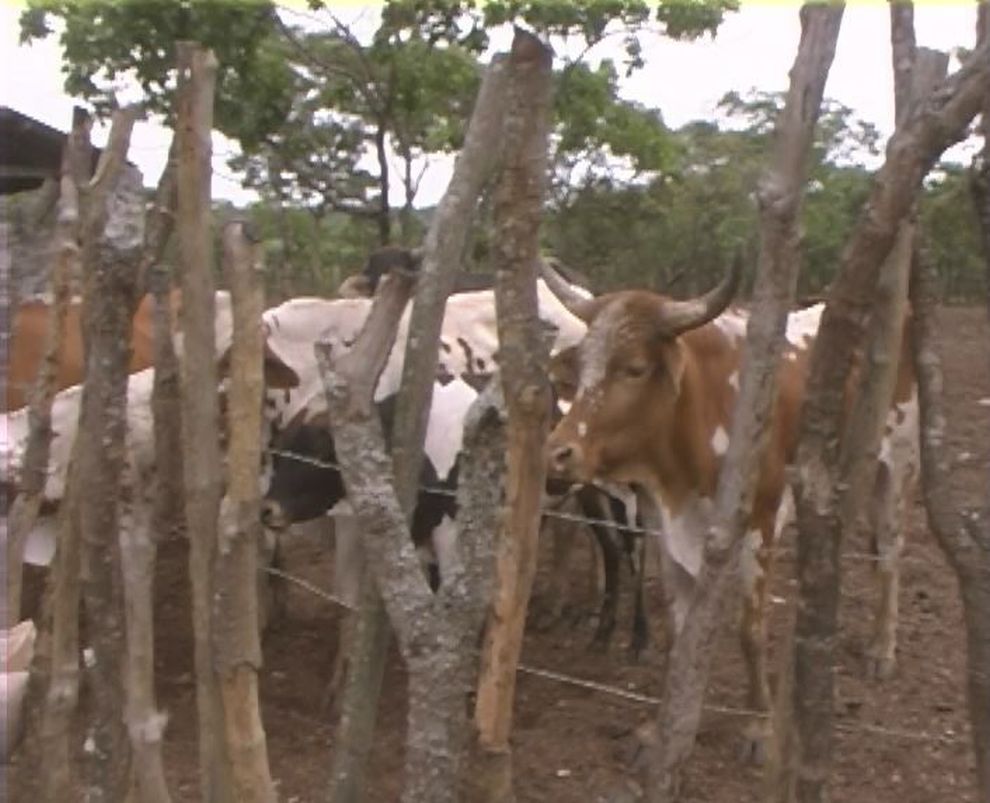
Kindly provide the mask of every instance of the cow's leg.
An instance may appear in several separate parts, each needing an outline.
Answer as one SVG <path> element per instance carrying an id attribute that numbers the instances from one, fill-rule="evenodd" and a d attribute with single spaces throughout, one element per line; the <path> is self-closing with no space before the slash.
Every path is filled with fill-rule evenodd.
<path id="1" fill-rule="evenodd" d="M 745 729 L 743 751 L 745 759 L 761 765 L 764 761 L 772 729 L 770 691 L 767 672 L 767 613 L 774 533 L 768 525 L 765 530 L 753 529 L 745 537 L 741 555 L 742 605 L 740 628 L 740 639 L 747 670 L 748 690 L 747 707 L 756 713 Z"/>
<path id="2" fill-rule="evenodd" d="M 647 646 L 649 638 L 645 607 L 644 594 L 646 567 L 646 552 L 647 540 L 644 536 L 639 541 L 639 558 L 636 570 L 634 589 L 634 607 L 632 640 L 630 646 L 630 652 L 633 660 L 638 660 L 641 653 Z"/>
<path id="3" fill-rule="evenodd" d="M 262 527 L 261 538 L 258 545 L 258 565 L 257 580 L 258 618 L 259 634 L 263 635 L 271 623 L 285 616 L 287 589 L 284 579 L 267 572 L 267 568 L 282 569 L 283 565 L 279 533 L 266 527 Z"/>
<path id="4" fill-rule="evenodd" d="M 621 549 L 615 540 L 613 531 L 608 527 L 596 524 L 592 528 L 600 548 L 605 570 L 605 588 L 600 607 L 599 621 L 591 645 L 593 649 L 606 651 L 615 629 L 619 590 L 619 573 L 621 558 Z"/>
<path id="5" fill-rule="evenodd" d="M 912 467 L 895 465 L 893 469 L 882 461 L 878 468 L 874 492 L 870 507 L 870 522 L 873 544 L 876 556 L 876 574 L 879 593 L 875 614 L 873 634 L 866 652 L 866 671 L 869 676 L 881 680 L 890 678 L 896 668 L 896 645 L 899 614 L 900 560 L 905 541 L 910 499 L 914 484 Z"/>

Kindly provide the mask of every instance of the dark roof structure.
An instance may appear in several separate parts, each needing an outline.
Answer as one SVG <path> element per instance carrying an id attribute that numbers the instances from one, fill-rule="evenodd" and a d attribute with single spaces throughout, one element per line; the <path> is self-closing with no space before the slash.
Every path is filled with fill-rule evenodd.
<path id="1" fill-rule="evenodd" d="M 39 188 L 46 178 L 56 178 L 59 173 L 63 148 L 66 138 L 65 133 L 7 106 L 0 106 L 0 195 L 9 194 Z M 94 168 L 100 152 L 94 148 Z"/>

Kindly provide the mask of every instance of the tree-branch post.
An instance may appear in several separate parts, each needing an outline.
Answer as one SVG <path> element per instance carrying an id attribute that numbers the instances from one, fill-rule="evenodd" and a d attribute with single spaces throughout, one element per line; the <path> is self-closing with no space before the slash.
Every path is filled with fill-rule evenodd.
<path id="1" fill-rule="evenodd" d="M 797 569 L 799 584 L 799 602 L 795 627 L 794 698 L 797 747 L 796 790 L 801 802 L 825 800 L 831 752 L 834 647 L 837 630 L 840 544 L 844 509 L 835 490 L 842 485 L 841 464 L 849 465 L 841 440 L 847 381 L 855 354 L 862 346 L 874 302 L 878 273 L 893 248 L 900 225 L 909 213 L 922 180 L 942 152 L 960 137 L 978 110 L 990 73 L 990 45 L 977 48 L 963 67 L 938 86 L 895 132 L 888 144 L 886 161 L 876 177 L 871 195 L 843 255 L 813 347 L 797 450 L 795 492 L 798 528 Z"/>
<path id="2" fill-rule="evenodd" d="M 214 324 L 215 293 L 212 272 L 212 250 L 210 200 L 210 162 L 214 91 L 218 63 L 211 52 L 192 42 L 177 43 L 179 76 L 178 97 L 178 225 L 182 303 L 179 317 L 183 340 L 181 375 L 183 462 L 186 523 L 190 544 L 189 566 L 192 589 L 201 786 L 202 800 L 230 803 L 234 800 L 230 779 L 230 769 L 223 738 L 223 709 L 215 673 L 211 620 L 218 517 L 222 488 L 221 462 L 217 427 L 219 419 Z"/>
<path id="3" fill-rule="evenodd" d="M 262 350 L 263 346 L 261 275 L 263 268 L 258 242 L 250 240 L 244 222 L 229 222 L 223 230 L 224 270 L 233 303 L 233 330 L 227 428 L 229 433 L 227 494 L 221 507 L 216 575 L 216 604 L 212 630 L 216 653 L 215 662 L 223 704 L 227 750 L 230 757 L 236 800 L 246 803 L 274 803 L 276 797 L 268 762 L 265 734 L 260 713 L 257 675 L 262 660 L 258 629 L 257 570 L 258 543 L 261 538 L 259 476 L 261 461 L 260 435 L 263 392 Z"/>
<path id="4" fill-rule="evenodd" d="M 539 257 L 539 233 L 545 189 L 551 94 L 552 53 L 536 36 L 517 28 L 509 60 L 510 76 L 504 126 L 504 151 L 502 171 L 495 197 L 495 238 L 496 300 L 499 340 L 499 366 L 508 412 L 508 462 L 505 509 L 496 544 L 496 573 L 494 597 L 482 649 L 475 718 L 478 735 L 478 800 L 512 800 L 510 736 L 516 673 L 534 574 L 546 468 L 544 449 L 552 401 L 547 378 L 547 348 L 540 334 L 536 288 L 536 267 Z"/>
<path id="5" fill-rule="evenodd" d="M 126 153 L 138 109 L 133 107 L 115 112 L 109 140 L 87 190 L 87 213 L 83 223 L 84 285 L 83 337 L 86 363 L 77 440 L 78 515 L 82 548 L 82 588 L 92 660 L 87 672 L 93 696 L 93 719 L 87 734 L 94 748 L 87 752 L 86 795 L 92 801 L 112 801 L 122 798 L 130 779 L 130 749 L 123 717 L 125 644 L 125 624 L 119 572 L 120 489 L 125 463 L 128 384 L 132 319 L 138 292 L 137 278 L 144 239 L 144 209 L 139 196 L 110 208 L 110 195 L 122 187 L 126 171 Z M 140 175 L 125 178 L 141 186 Z"/>
<path id="6" fill-rule="evenodd" d="M 426 427 L 438 357 L 438 342 L 446 301 L 455 280 L 477 198 L 495 168 L 500 148 L 502 118 L 507 67 L 505 55 L 496 55 L 486 72 L 453 175 L 427 234 L 410 321 L 408 339 L 393 429 L 393 460 L 398 498 L 410 521 L 418 485 Z M 371 591 L 365 591 L 355 627 L 351 663 L 343 695 L 342 712 L 336 735 L 329 799 L 334 803 L 355 803 L 363 799 L 365 768 L 374 736 L 374 725 L 389 638 L 388 620 L 380 599 Z"/>
<path id="7" fill-rule="evenodd" d="M 842 5 L 810 4 L 801 8 L 802 32 L 785 106 L 778 121 L 772 161 L 759 185 L 761 247 L 739 393 L 734 410 L 730 443 L 719 475 L 714 526 L 707 535 L 703 564 L 683 630 L 676 635 L 668 662 L 663 696 L 656 725 L 657 738 L 649 752 L 646 771 L 646 798 L 653 803 L 677 799 L 682 769 L 691 753 L 700 721 L 721 600 L 735 567 L 752 511 L 755 481 L 767 443 L 777 390 L 776 377 L 783 347 L 787 316 L 793 301 L 800 263 L 798 225 L 808 160 L 825 85 L 834 54 L 844 9 Z M 770 703 L 764 668 L 756 681 L 758 698 L 750 703 L 769 715 Z M 759 730 L 749 738 L 767 739 L 768 719 L 752 723 Z M 765 641 L 765 632 L 754 636 Z"/>
<path id="8" fill-rule="evenodd" d="M 78 242 L 80 230 L 79 187 L 76 181 L 79 163 L 90 153 L 89 142 L 91 120 L 87 112 L 77 106 L 73 113 L 72 128 L 63 151 L 55 239 L 57 245 L 51 278 L 53 301 L 45 352 L 34 387 L 29 409 L 29 433 L 20 468 L 18 494 L 10 514 L 6 561 L 7 573 L 5 627 L 13 627 L 20 619 L 24 550 L 28 535 L 36 523 L 42 500 L 47 474 L 51 433 L 51 409 L 54 397 L 58 356 L 64 335 L 64 322 L 73 278 L 81 274 L 80 255 Z"/>

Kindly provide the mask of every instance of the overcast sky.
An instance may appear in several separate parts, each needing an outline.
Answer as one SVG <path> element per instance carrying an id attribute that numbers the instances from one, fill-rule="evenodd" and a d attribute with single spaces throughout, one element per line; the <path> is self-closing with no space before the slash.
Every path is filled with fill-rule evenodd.
<path id="1" fill-rule="evenodd" d="M 660 109 L 667 124 L 675 128 L 693 119 L 713 118 L 718 100 L 729 90 L 785 90 L 800 33 L 797 3 L 744 3 L 744 9 L 728 16 L 714 41 L 708 38 L 692 43 L 677 43 L 657 37 L 643 38 L 646 66 L 621 83 L 623 96 Z M 858 116 L 875 124 L 886 139 L 893 127 L 893 97 L 889 39 L 889 17 L 885 2 L 853 3 L 845 13 L 836 55 L 825 94 L 854 109 Z M 62 92 L 61 53 L 55 38 L 27 47 L 18 46 L 18 5 L 5 0 L 0 2 L 0 102 L 63 130 L 69 125 L 73 101 Z M 973 46 L 975 31 L 975 2 L 921 2 L 914 13 L 918 44 L 945 50 Z M 135 129 L 129 158 L 141 168 L 147 185 L 155 184 L 164 162 L 171 133 L 152 123 L 139 123 Z M 214 135 L 214 196 L 240 201 L 248 199 L 225 163 L 235 146 L 220 135 Z M 416 205 L 430 205 L 439 200 L 449 178 L 451 159 L 433 163 L 422 184 Z M 374 6 L 362 9 L 348 2 L 338 12 L 369 30 L 377 15 Z M 587 54 L 592 64 L 603 57 L 616 56 L 615 44 L 606 41 Z M 493 49 L 506 48 L 512 33 L 507 29 L 493 36 Z M 286 10 L 286 18 L 303 24 L 308 15 Z M 97 145 L 105 141 L 106 130 L 98 127 L 93 135 Z"/>

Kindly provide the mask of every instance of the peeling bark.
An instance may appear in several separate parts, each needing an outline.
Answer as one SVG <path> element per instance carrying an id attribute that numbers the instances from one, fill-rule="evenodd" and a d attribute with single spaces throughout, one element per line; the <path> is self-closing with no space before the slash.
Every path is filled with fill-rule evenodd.
<path id="1" fill-rule="evenodd" d="M 123 608 L 120 594 L 118 541 L 121 479 L 125 463 L 127 389 L 133 311 L 136 305 L 138 269 L 144 237 L 144 209 L 140 203 L 118 207 L 111 216 L 108 200 L 124 174 L 127 148 L 138 109 L 132 107 L 115 113 L 108 143 L 89 188 L 83 234 L 84 288 L 83 330 L 86 362 L 76 453 L 83 598 L 91 660 L 86 668 L 93 699 L 92 719 L 86 736 L 85 793 L 88 801 L 114 801 L 122 798 L 129 779 L 130 760 L 128 739 L 123 727 L 123 677 L 125 654 Z"/>
<path id="2" fill-rule="evenodd" d="M 499 366 L 508 412 L 508 461 L 505 508 L 497 537 L 495 593 L 482 648 L 475 717 L 478 738 L 478 765 L 473 800 L 512 800 L 510 739 L 516 675 L 529 600 L 536 567 L 537 544 L 546 471 L 545 451 L 552 401 L 547 375 L 548 348 L 541 335 L 536 292 L 536 266 L 539 256 L 539 233 L 546 182 L 552 59 L 551 50 L 537 38 L 517 29 L 509 60 L 510 73 L 504 127 L 504 153 L 501 177 L 495 192 L 495 292 L 499 341 Z"/>
<path id="3" fill-rule="evenodd" d="M 64 335 L 64 321 L 73 278 L 81 273 L 79 244 L 80 228 L 79 187 L 76 181 L 81 161 L 89 155 L 90 118 L 84 110 L 76 108 L 73 113 L 72 129 L 67 139 L 62 161 L 57 220 L 55 234 L 58 245 L 51 277 L 53 299 L 45 355 L 38 372 L 29 408 L 30 429 L 20 470 L 18 494 L 10 514 L 10 525 L 6 559 L 7 573 L 5 627 L 10 628 L 19 623 L 23 580 L 23 557 L 27 538 L 38 518 L 46 480 L 51 434 L 51 410 L 54 398 L 58 355 Z"/>
<path id="4" fill-rule="evenodd" d="M 919 387 L 922 483 L 929 525 L 958 578 L 963 601 L 967 648 L 967 687 L 979 799 L 990 799 L 990 507 L 979 511 L 967 511 L 958 504 L 951 483 L 952 460 L 946 444 L 947 416 L 944 404 L 944 377 L 938 352 L 937 281 L 934 271 L 920 256 L 914 260 L 911 289 L 913 354 Z"/>
<path id="5" fill-rule="evenodd" d="M 424 255 L 411 316 L 404 365 L 393 430 L 393 459 L 398 497 L 408 520 L 414 506 L 433 382 L 436 372 L 438 342 L 446 300 L 452 289 L 478 196 L 495 168 L 500 145 L 502 116 L 507 68 L 504 56 L 496 55 L 487 70 L 450 183 L 424 241 Z M 374 725 L 389 640 L 387 616 L 380 599 L 373 591 L 365 591 L 355 625 L 351 663 L 341 705 L 342 713 L 336 735 L 329 799 L 335 803 L 355 803 L 363 799 L 364 773 L 374 734 Z"/>
<path id="6" fill-rule="evenodd" d="M 465 433 L 465 477 L 459 492 L 460 509 L 471 512 L 458 522 L 458 542 L 462 561 L 444 579 L 436 595 L 430 592 L 411 541 L 405 513 L 397 496 L 391 461 L 386 453 L 382 430 L 372 399 L 377 379 L 392 348 L 398 323 L 411 291 L 410 278 L 391 274 L 382 284 L 368 318 L 351 351 L 335 362 L 327 344 L 317 344 L 316 352 L 326 389 L 335 441 L 348 498 L 364 533 L 369 562 L 409 671 L 409 712 L 403 801 L 410 803 L 443 803 L 461 800 L 461 780 L 466 764 L 469 730 L 465 702 L 476 661 L 473 650 L 486 602 L 485 592 L 492 554 L 489 539 L 496 522 L 499 490 L 490 478 L 501 472 L 501 420 L 487 393 L 472 409 Z"/>
<path id="7" fill-rule="evenodd" d="M 213 281 L 210 200 L 210 141 L 217 62 L 212 52 L 192 42 L 177 43 L 179 74 L 178 101 L 178 207 L 179 261 L 183 302 L 179 316 L 184 345 L 181 366 L 181 407 L 185 514 L 190 545 L 190 573 L 193 601 L 193 618 L 201 792 L 203 801 L 226 803 L 233 800 L 228 757 L 224 748 L 222 703 L 214 670 L 211 614 L 218 517 L 222 488 L 221 462 L 218 435 L 219 416 L 213 318 L 215 295 Z"/>
<path id="8" fill-rule="evenodd" d="M 765 450 L 777 388 L 776 381 L 788 312 L 792 305 L 800 263 L 798 223 L 809 155 L 827 76 L 832 62 L 844 8 L 840 5 L 806 5 L 801 9 L 802 32 L 785 107 L 778 122 L 773 160 L 759 186 L 761 248 L 739 395 L 735 408 L 730 442 L 720 474 L 716 497 L 716 518 L 706 540 L 704 560 L 691 607 L 670 651 L 662 701 L 658 714 L 655 743 L 650 746 L 645 779 L 647 800 L 657 802 L 677 799 L 682 769 L 691 754 L 700 722 L 721 602 L 730 581 L 737 577 L 733 570 L 750 518 L 759 466 Z M 762 729 L 756 738 L 766 738 L 767 720 L 755 722 Z M 769 692 L 761 704 L 769 711 Z"/>
<path id="9" fill-rule="evenodd" d="M 836 491 L 846 482 L 841 472 L 849 467 L 848 451 L 841 441 L 846 383 L 856 351 L 861 348 L 874 303 L 878 272 L 892 250 L 900 225 L 910 211 L 923 178 L 940 154 L 962 135 L 975 113 L 990 75 L 990 46 L 978 48 L 960 71 L 944 81 L 900 125 L 888 144 L 886 162 L 877 174 L 869 201 L 845 250 L 812 352 L 798 448 L 795 493 L 799 536 L 797 554 L 800 601 L 795 628 L 794 699 L 797 742 L 797 794 L 800 801 L 826 800 L 832 746 L 833 664 L 837 622 L 843 504 Z"/>
<path id="10" fill-rule="evenodd" d="M 264 384 L 262 366 L 263 351 L 261 273 L 263 269 L 258 243 L 249 239 L 245 224 L 231 221 L 223 230 L 224 270 L 232 297 L 234 325 L 231 353 L 231 376 L 227 407 L 229 440 L 227 495 L 221 508 L 213 635 L 216 652 L 215 662 L 223 704 L 227 750 L 230 758 L 236 800 L 246 803 L 274 803 L 276 797 L 268 762 L 266 739 L 259 706 L 257 674 L 262 662 L 258 625 L 257 574 L 258 543 L 261 537 L 260 508 L 260 483 L 262 411 Z"/>

